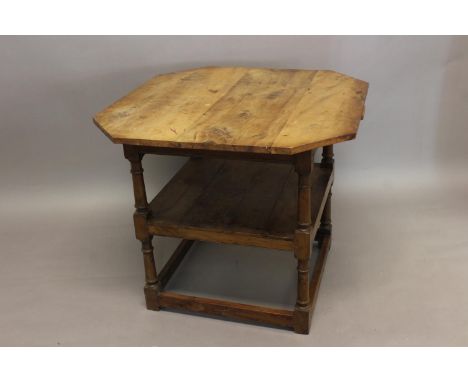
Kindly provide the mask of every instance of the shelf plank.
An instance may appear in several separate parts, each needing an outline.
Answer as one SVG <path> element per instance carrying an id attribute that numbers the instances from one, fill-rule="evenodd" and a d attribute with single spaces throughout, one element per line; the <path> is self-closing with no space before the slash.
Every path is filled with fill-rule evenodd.
<path id="1" fill-rule="evenodd" d="M 226 160 L 203 158 L 189 160 L 174 177 L 153 200 L 150 204 L 151 216 L 149 220 L 149 232 L 155 235 L 179 237 L 191 240 L 197 240 L 289 250 L 293 248 L 294 231 L 296 227 L 297 176 L 291 165 L 283 163 L 267 163 L 236 160 Z M 321 212 L 332 181 L 332 171 L 315 164 L 312 173 L 312 204 L 313 230 L 317 230 Z"/>

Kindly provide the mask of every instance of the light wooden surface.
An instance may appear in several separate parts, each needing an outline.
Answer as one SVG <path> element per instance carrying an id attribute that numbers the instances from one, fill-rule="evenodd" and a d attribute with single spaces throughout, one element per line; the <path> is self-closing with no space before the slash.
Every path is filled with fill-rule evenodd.
<path id="1" fill-rule="evenodd" d="M 354 138 L 363 115 L 368 86 L 366 82 L 332 71 L 288 70 L 236 67 L 209 67 L 156 76 L 95 116 L 94 122 L 113 142 L 135 145 L 265 153 L 292 154 Z"/>

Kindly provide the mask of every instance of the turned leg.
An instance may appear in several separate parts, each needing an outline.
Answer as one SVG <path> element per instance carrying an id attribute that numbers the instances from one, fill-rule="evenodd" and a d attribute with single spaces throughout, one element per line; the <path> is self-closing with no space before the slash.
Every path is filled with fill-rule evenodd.
<path id="1" fill-rule="evenodd" d="M 330 190 L 324 208 L 321 218 L 321 223 L 319 229 L 317 233 L 316 238 L 320 246 L 322 245 L 324 237 L 328 236 L 331 237 L 332 233 L 331 208 L 331 200 L 332 192 L 330 188 Z M 334 160 L 333 145 L 323 147 L 321 165 L 321 167 L 333 169 L 334 165 Z M 331 239 L 329 242 L 331 243 Z"/>
<path id="2" fill-rule="evenodd" d="M 159 310 L 159 282 L 156 270 L 152 242 L 152 235 L 149 234 L 147 226 L 147 220 L 149 216 L 149 209 L 146 194 L 141 160 L 144 154 L 138 152 L 136 148 L 128 145 L 124 145 L 124 152 L 125 158 L 129 160 L 131 164 L 131 172 L 132 176 L 135 202 L 134 222 L 136 238 L 142 242 L 142 251 L 144 260 L 145 274 L 145 287 L 144 289 L 147 308 L 153 310 Z"/>
<path id="3" fill-rule="evenodd" d="M 309 332 L 311 313 L 311 308 L 309 292 L 309 261 L 311 253 L 311 180 L 312 152 L 309 151 L 296 156 L 295 169 L 298 175 L 298 192 L 297 215 L 297 225 L 294 237 L 294 253 L 297 260 L 297 295 L 293 323 L 295 332 L 305 334 Z"/>

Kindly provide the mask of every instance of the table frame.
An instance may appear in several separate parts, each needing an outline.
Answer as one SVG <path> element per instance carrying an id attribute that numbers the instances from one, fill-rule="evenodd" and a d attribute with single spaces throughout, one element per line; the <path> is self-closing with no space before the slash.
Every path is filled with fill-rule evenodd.
<path id="1" fill-rule="evenodd" d="M 268 154 L 173 148 L 163 148 L 123 144 L 124 156 L 130 161 L 135 203 L 134 222 L 136 237 L 142 244 L 146 283 L 144 289 L 147 309 L 157 311 L 161 308 L 169 308 L 230 318 L 258 322 L 291 329 L 297 333 L 308 334 L 326 259 L 331 243 L 332 234 L 331 211 L 331 189 L 333 181 L 334 156 L 333 145 L 323 146 L 320 166 L 331 170 L 331 181 L 323 196 L 316 222 L 311 219 L 312 196 L 311 191 L 311 174 L 313 167 L 314 150 L 304 152 L 294 155 Z M 143 174 L 142 159 L 145 154 L 175 155 L 194 157 L 205 157 L 209 156 L 245 160 L 287 162 L 293 165 L 298 176 L 297 222 L 292 247 L 294 255 L 297 260 L 297 296 L 294 310 L 287 310 L 179 294 L 165 290 L 165 286 L 195 241 L 192 237 L 183 239 L 159 274 L 156 269 L 152 241 L 154 234 L 150 226 L 151 212 L 147 198 Z M 318 241 L 320 251 L 314 267 L 310 270 L 310 263 L 313 241 Z M 201 238 L 205 241 L 224 242 L 217 240 L 215 232 L 211 238 Z M 274 248 L 274 244 L 269 247 L 267 238 L 260 246 Z"/>

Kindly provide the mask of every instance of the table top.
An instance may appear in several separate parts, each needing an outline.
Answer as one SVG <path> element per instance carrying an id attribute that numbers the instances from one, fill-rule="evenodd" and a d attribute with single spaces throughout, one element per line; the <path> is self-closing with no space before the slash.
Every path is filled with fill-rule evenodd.
<path id="1" fill-rule="evenodd" d="M 161 147 L 283 154 L 293 154 L 352 139 L 356 136 L 359 124 L 363 116 L 368 83 L 333 71 L 250 68 L 244 67 L 207 67 L 156 76 L 96 115 L 94 119 L 95 124 L 115 143 Z"/>

